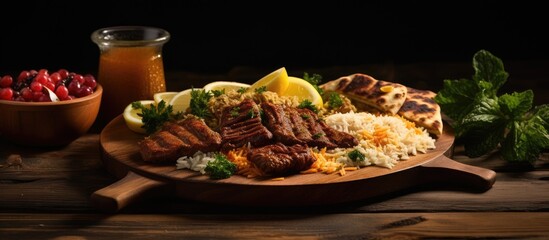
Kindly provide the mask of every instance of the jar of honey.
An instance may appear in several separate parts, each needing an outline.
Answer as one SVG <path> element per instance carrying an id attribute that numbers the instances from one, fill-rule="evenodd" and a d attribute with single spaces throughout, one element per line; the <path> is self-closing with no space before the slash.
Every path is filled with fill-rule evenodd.
<path id="1" fill-rule="evenodd" d="M 156 27 L 138 26 L 117 26 L 99 29 L 93 32 L 91 36 L 92 41 L 98 45 L 100 52 L 98 75 L 98 81 L 103 87 L 103 96 L 98 118 L 100 122 L 100 126 L 103 126 L 114 118 L 122 114 L 126 106 L 137 100 L 152 100 L 155 93 L 166 91 L 162 52 L 163 45 L 170 39 L 170 35 L 168 31 Z"/>

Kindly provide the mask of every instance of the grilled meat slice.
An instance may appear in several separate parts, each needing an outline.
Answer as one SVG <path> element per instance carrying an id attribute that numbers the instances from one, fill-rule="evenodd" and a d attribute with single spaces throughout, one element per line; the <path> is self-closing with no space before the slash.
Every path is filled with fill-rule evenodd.
<path id="1" fill-rule="evenodd" d="M 331 142 L 336 143 L 337 147 L 346 148 L 350 148 L 355 146 L 359 144 L 359 141 L 352 135 L 345 132 L 339 131 L 331 127 L 323 121 L 319 120 L 317 122 Z"/>
<path id="2" fill-rule="evenodd" d="M 270 143 L 273 136 L 271 132 L 261 124 L 261 121 L 259 117 L 255 117 L 246 120 L 229 126 L 223 127 L 221 130 L 222 142 L 222 150 L 228 150 L 240 147 L 246 145 L 248 142 L 253 147 L 263 146 Z"/>
<path id="3" fill-rule="evenodd" d="M 258 105 L 250 99 L 246 99 L 239 104 L 234 106 L 226 107 L 223 111 L 221 122 L 222 149 L 227 150 L 237 148 L 246 145 L 248 142 L 253 147 L 263 146 L 271 143 L 273 136 L 273 134 L 261 123 L 260 110 Z"/>
<path id="4" fill-rule="evenodd" d="M 240 103 L 233 106 L 224 107 L 222 111 L 220 122 L 219 126 L 222 128 L 226 126 L 232 125 L 236 123 L 241 122 L 247 119 L 254 117 L 259 116 L 260 112 L 259 106 L 251 99 L 243 99 Z"/>
<path id="5" fill-rule="evenodd" d="M 312 111 L 308 109 L 305 108 L 301 109 L 297 109 L 295 110 L 297 113 L 303 120 L 307 129 L 311 136 L 311 140 L 307 141 L 308 146 L 315 146 L 321 148 L 325 147 L 331 149 L 329 148 L 334 148 L 338 146 L 337 144 L 331 141 L 319 123 L 318 116 Z"/>
<path id="6" fill-rule="evenodd" d="M 302 115 L 298 112 L 296 108 L 285 108 L 286 114 L 289 118 L 292 124 L 292 128 L 294 132 L 294 134 L 297 138 L 306 143 L 310 143 L 313 139 L 312 135 L 309 131 L 307 122 L 304 120 L 311 116 L 306 115 Z"/>
<path id="7" fill-rule="evenodd" d="M 253 149 L 248 152 L 247 157 L 253 164 L 266 174 L 272 176 L 282 176 L 291 174 L 308 169 L 315 161 L 310 149 L 306 145 L 298 144 L 288 146 L 281 143 L 277 143 Z"/>
<path id="8" fill-rule="evenodd" d="M 166 131 L 160 131 L 147 137 L 138 143 L 141 155 L 144 161 L 149 162 L 153 162 L 157 163 L 162 162 L 168 162 L 176 160 L 180 156 L 179 154 L 182 148 L 190 146 L 184 142 L 180 139 L 174 135 Z"/>
<path id="9" fill-rule="evenodd" d="M 171 162 L 175 161 L 182 156 L 190 156 L 199 151 L 206 152 L 219 150 L 221 143 L 221 138 L 220 134 L 210 129 L 201 118 L 188 117 L 183 120 L 176 122 L 165 122 L 161 130 L 151 135 L 138 143 L 143 160 L 149 162 Z"/>
<path id="10" fill-rule="evenodd" d="M 302 144 L 305 142 L 297 138 L 293 130 L 293 124 L 290 118 L 283 109 L 282 105 L 279 105 L 267 102 L 261 103 L 261 108 L 264 114 L 264 121 L 267 128 L 273 133 L 275 140 L 276 140 L 288 145 L 298 144 Z"/>
<path id="11" fill-rule="evenodd" d="M 168 122 L 163 125 L 162 129 L 171 133 L 183 141 L 185 145 L 180 151 L 180 155 L 184 156 L 188 156 L 192 155 L 198 151 L 207 152 L 218 150 L 221 145 L 221 138 L 220 134 L 210 129 L 201 118 L 188 117 L 175 123 L 171 122 Z"/>

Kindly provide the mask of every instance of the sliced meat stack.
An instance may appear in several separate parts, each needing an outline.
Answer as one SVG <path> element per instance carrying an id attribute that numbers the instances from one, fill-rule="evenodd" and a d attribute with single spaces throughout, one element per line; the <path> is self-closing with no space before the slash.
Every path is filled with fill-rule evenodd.
<path id="1" fill-rule="evenodd" d="M 285 107 L 271 103 L 265 102 L 260 105 L 264 112 L 265 124 L 269 130 L 273 133 L 276 140 L 287 145 L 300 144 L 306 144 L 311 147 L 330 148 L 340 147 L 345 148 L 352 147 L 358 145 L 358 140 L 350 134 L 338 131 L 328 126 L 325 122 L 318 118 L 317 114 L 310 110 L 305 108 L 299 108 Z"/>
<path id="2" fill-rule="evenodd" d="M 263 146 L 271 143 L 271 140 L 273 136 L 271 132 L 261 123 L 261 119 L 259 106 L 252 99 L 247 99 L 235 106 L 225 107 L 222 113 L 220 128 L 222 140 L 222 150 L 228 150 L 244 146 L 249 143 L 253 147 Z"/>

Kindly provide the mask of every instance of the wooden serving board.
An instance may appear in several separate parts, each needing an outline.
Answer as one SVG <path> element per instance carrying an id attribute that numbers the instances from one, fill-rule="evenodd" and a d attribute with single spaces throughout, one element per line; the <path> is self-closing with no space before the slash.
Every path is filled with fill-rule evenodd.
<path id="1" fill-rule="evenodd" d="M 145 137 L 133 132 L 126 127 L 123 117 L 119 115 L 105 127 L 101 133 L 100 139 L 103 161 L 110 172 L 123 179 L 92 194 L 92 202 L 101 209 L 107 211 L 116 211 L 136 200 L 145 196 L 153 189 L 168 186 L 181 198 L 212 203 L 259 206 L 291 206 L 335 204 L 367 199 L 372 197 L 423 184 L 435 182 L 452 184 L 457 183 L 466 188 L 476 191 L 486 191 L 494 184 L 496 173 L 491 170 L 459 163 L 444 155 L 450 153 L 454 140 L 454 135 L 450 127 L 445 127 L 444 133 L 437 139 L 435 149 L 399 162 L 396 166 L 391 169 L 375 166 L 362 168 L 355 171 L 347 171 L 346 175 L 317 173 L 311 174 L 297 174 L 278 181 L 267 179 L 253 179 L 235 175 L 227 179 L 212 180 L 206 175 L 190 170 L 177 170 L 175 164 L 161 165 L 144 162 L 141 157 L 137 143 Z"/>

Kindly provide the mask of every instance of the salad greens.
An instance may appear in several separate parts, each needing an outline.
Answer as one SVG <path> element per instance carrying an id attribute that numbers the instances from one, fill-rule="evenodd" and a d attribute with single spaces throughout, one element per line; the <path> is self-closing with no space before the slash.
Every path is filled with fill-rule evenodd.
<path id="1" fill-rule="evenodd" d="M 444 80 L 443 86 L 434 99 L 440 106 L 443 113 L 453 120 L 451 124 L 456 133 L 456 140 L 463 140 L 465 152 L 469 157 L 478 157 L 498 148 L 504 160 L 511 161 L 527 161 L 531 163 L 537 160 L 542 151 L 549 148 L 549 103 L 533 107 L 534 94 L 532 90 L 527 90 L 523 92 L 516 92 L 498 95 L 498 90 L 506 82 L 509 75 L 504 69 L 503 61 L 485 50 L 480 50 L 473 57 L 474 74 L 471 79 Z"/>

